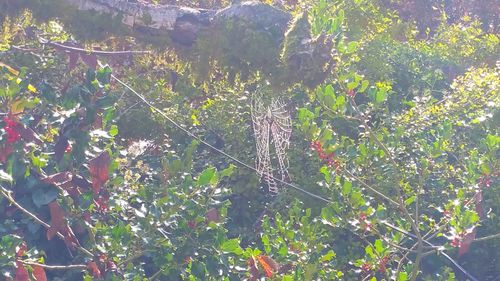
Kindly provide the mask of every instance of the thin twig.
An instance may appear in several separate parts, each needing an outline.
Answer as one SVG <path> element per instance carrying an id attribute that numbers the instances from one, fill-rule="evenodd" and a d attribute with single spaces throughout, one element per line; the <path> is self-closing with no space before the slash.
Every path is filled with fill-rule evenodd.
<path id="1" fill-rule="evenodd" d="M 87 267 L 87 265 L 81 264 L 61 265 L 51 265 L 43 264 L 35 262 L 28 261 L 24 260 L 18 260 L 22 263 L 26 265 L 35 266 L 41 267 L 48 270 L 67 270 L 82 269 L 86 269 Z"/>
<path id="2" fill-rule="evenodd" d="M 498 234 L 495 234 L 479 238 L 477 238 L 471 242 L 476 242 L 485 241 L 493 239 L 500 238 L 500 233 L 496 233 Z"/>

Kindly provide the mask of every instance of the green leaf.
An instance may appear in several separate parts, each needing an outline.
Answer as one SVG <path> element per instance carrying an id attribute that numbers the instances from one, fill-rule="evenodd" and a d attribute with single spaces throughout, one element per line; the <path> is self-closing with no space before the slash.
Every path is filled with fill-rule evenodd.
<path id="1" fill-rule="evenodd" d="M 358 47 L 358 42 L 354 41 L 350 42 L 349 42 L 346 49 L 347 53 L 352 53 L 356 51 Z"/>
<path id="2" fill-rule="evenodd" d="M 335 252 L 332 250 L 329 251 L 329 252 L 322 257 L 321 256 L 321 260 L 322 262 L 329 261 L 336 256 Z"/>
<path id="3" fill-rule="evenodd" d="M 416 196 L 412 196 L 408 198 L 405 200 L 405 205 L 407 205 L 407 206 L 411 204 L 416 200 Z"/>
<path id="4" fill-rule="evenodd" d="M 114 137 L 114 136 L 118 135 L 118 127 L 116 125 L 112 125 L 110 128 L 109 132 L 108 132 L 110 136 Z"/>
<path id="5" fill-rule="evenodd" d="M 380 254 L 383 253 L 384 248 L 381 240 L 379 239 L 377 240 L 376 240 L 374 244 L 376 252 Z"/>
<path id="6" fill-rule="evenodd" d="M 373 249 L 371 245 L 369 245 L 365 247 L 365 252 L 370 258 L 374 258 L 375 256 L 374 251 L 373 253 Z"/>
<path id="7" fill-rule="evenodd" d="M 13 180 L 13 179 L 9 174 L 2 170 L 0 170 L 0 181 L 8 182 L 12 182 Z"/>
<path id="8" fill-rule="evenodd" d="M 352 187 L 352 182 L 345 180 L 342 188 L 342 195 L 347 196 L 351 193 Z"/>
<path id="9" fill-rule="evenodd" d="M 233 173 L 236 167 L 235 165 L 231 164 L 230 163 L 229 167 L 219 172 L 221 178 L 228 177 L 230 177 Z"/>
<path id="10" fill-rule="evenodd" d="M 380 103 L 384 102 L 386 100 L 387 96 L 387 92 L 383 90 L 377 90 L 375 93 L 375 103 L 379 104 Z"/>
<path id="11" fill-rule="evenodd" d="M 404 281 L 408 280 L 408 274 L 405 272 L 400 272 L 398 275 L 398 276 L 397 280 L 400 281 Z"/>
<path id="12" fill-rule="evenodd" d="M 487 146 L 490 150 L 493 150 L 498 143 L 500 143 L 500 137 L 494 135 L 488 134 L 485 140 L 485 142 Z"/>
<path id="13" fill-rule="evenodd" d="M 349 82 L 347 85 L 347 89 L 349 90 L 352 90 L 358 86 L 359 85 L 359 81 L 351 81 L 353 82 Z"/>
<path id="14" fill-rule="evenodd" d="M 320 172 L 324 175 L 325 180 L 327 183 L 331 183 L 331 177 L 330 172 L 328 168 L 329 167 L 323 166 L 320 168 Z"/>
<path id="15" fill-rule="evenodd" d="M 266 253 L 269 254 L 271 250 L 270 243 L 269 244 L 269 239 L 268 235 L 266 235 L 264 234 L 261 239 L 265 249 Z"/>
<path id="16" fill-rule="evenodd" d="M 278 252 L 282 257 L 286 257 L 288 253 L 288 247 L 286 245 L 282 245 L 284 246 L 281 246 Z"/>
<path id="17" fill-rule="evenodd" d="M 363 80 L 361 84 L 361 86 L 358 90 L 359 93 L 363 93 L 367 88 L 369 86 L 369 82 L 367 80 Z"/>
<path id="18" fill-rule="evenodd" d="M 205 185 L 211 183 L 211 181 L 214 177 L 216 173 L 216 169 L 213 167 L 208 167 L 202 172 L 197 181 L 197 184 L 200 186 Z"/>
<path id="19" fill-rule="evenodd" d="M 328 108 L 333 108 L 336 102 L 336 97 L 332 85 L 327 85 L 325 88 L 324 92 L 323 97 L 322 96 L 323 101 Z"/>
<path id="20" fill-rule="evenodd" d="M 240 247 L 239 243 L 239 239 L 235 238 L 235 239 L 226 240 L 226 241 L 222 243 L 221 248 L 222 251 L 230 253 L 234 253 L 238 255 L 240 255 L 243 253 L 243 249 Z"/>

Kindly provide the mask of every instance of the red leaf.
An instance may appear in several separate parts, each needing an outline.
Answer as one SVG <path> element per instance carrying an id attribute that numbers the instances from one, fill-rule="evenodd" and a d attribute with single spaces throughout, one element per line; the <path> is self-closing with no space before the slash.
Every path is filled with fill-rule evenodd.
<path id="1" fill-rule="evenodd" d="M 116 264 L 113 261 L 109 260 L 107 262 L 107 271 L 116 272 L 118 272 L 118 268 Z"/>
<path id="2" fill-rule="evenodd" d="M 27 142 L 33 142 L 37 144 L 37 145 L 41 145 L 44 143 L 43 142 L 37 134 L 30 128 L 19 125 L 18 128 L 19 134 L 21 135 L 22 139 L 26 141 Z"/>
<path id="3" fill-rule="evenodd" d="M 108 152 L 104 152 L 89 162 L 89 169 L 92 179 L 92 186 L 94 195 L 99 194 L 100 190 L 103 185 L 109 178 L 108 173 L 110 161 L 110 157 Z"/>
<path id="4" fill-rule="evenodd" d="M 45 270 L 40 266 L 34 265 L 32 266 L 33 272 L 33 276 L 36 281 L 47 281 L 47 276 L 46 278 Z"/>
<path id="5" fill-rule="evenodd" d="M 75 250 L 80 244 L 73 231 L 67 224 L 63 227 L 65 228 L 62 231 L 63 236 L 64 234 L 64 238 L 63 240 L 68 249 L 73 250 Z"/>
<path id="6" fill-rule="evenodd" d="M 81 188 L 86 190 L 90 190 L 91 186 L 91 183 L 84 178 L 78 175 L 74 175 L 72 181 L 73 184 Z"/>
<path id="7" fill-rule="evenodd" d="M 17 269 L 16 269 L 14 281 L 29 281 L 29 274 L 25 267 L 24 266 L 20 261 L 16 261 L 16 265 Z"/>
<path id="8" fill-rule="evenodd" d="M 102 278 L 101 272 L 100 271 L 97 265 L 94 261 L 90 261 L 92 262 L 87 263 L 87 267 L 90 272 L 94 278 Z"/>
<path id="9" fill-rule="evenodd" d="M 51 218 L 51 225 L 47 231 L 47 239 L 50 240 L 60 231 L 63 232 L 65 225 L 66 220 L 65 222 L 64 212 L 63 210 L 56 201 L 52 201 L 54 202 L 49 203 L 49 207 Z"/>
<path id="10" fill-rule="evenodd" d="M 50 175 L 45 177 L 41 179 L 42 181 L 49 184 L 60 185 L 71 180 L 72 180 L 72 176 L 69 172 L 65 171 L 67 172 L 62 172 Z"/>
<path id="11" fill-rule="evenodd" d="M 471 232 L 467 233 L 460 242 L 459 251 L 459 256 L 461 256 L 466 253 L 467 253 L 470 247 L 470 245 L 475 238 L 476 234 L 476 229 L 474 228 Z"/>
<path id="12" fill-rule="evenodd" d="M 90 69 L 95 70 L 97 66 L 97 56 L 94 54 L 89 54 L 81 53 L 80 56 L 81 58 Z"/>
<path id="13" fill-rule="evenodd" d="M 23 241 L 18 247 L 16 253 L 16 257 L 20 257 L 24 255 L 25 251 L 27 250 L 27 246 L 26 242 Z"/>
<path id="14" fill-rule="evenodd" d="M 67 148 L 69 143 L 68 138 L 64 136 L 60 136 L 54 148 L 55 158 L 58 163 L 62 158 Z"/>
<path id="15" fill-rule="evenodd" d="M 250 280 L 253 281 L 257 280 L 259 277 L 260 273 L 256 265 L 255 261 L 253 257 L 250 257 L 247 262 L 249 269 L 250 276 Z"/>
<path id="16" fill-rule="evenodd" d="M 95 117 L 94 121 L 92 126 L 93 126 L 94 129 L 102 129 L 103 127 L 103 119 L 101 114 L 96 114 Z"/>
<path id="17" fill-rule="evenodd" d="M 76 67 L 79 57 L 79 53 L 77 52 L 70 52 L 69 55 L 69 62 L 68 66 L 70 72 L 72 70 Z"/>
<path id="18" fill-rule="evenodd" d="M 82 194 L 78 188 L 72 181 L 67 181 L 57 186 L 66 191 L 69 195 L 71 197 L 75 199 L 80 198 L 78 197 Z"/>
<path id="19" fill-rule="evenodd" d="M 273 273 L 279 270 L 279 265 L 271 258 L 267 256 L 263 255 L 259 255 L 257 258 L 262 267 L 263 267 L 266 277 L 271 278 L 273 275 Z"/>
<path id="20" fill-rule="evenodd" d="M 96 209 L 100 212 L 106 212 L 108 209 L 109 198 L 109 194 L 105 194 L 108 192 L 103 192 L 103 194 L 100 194 L 96 201 L 95 199 L 94 201 L 94 205 L 95 204 L 97 208 Z"/>
<path id="21" fill-rule="evenodd" d="M 5 163 L 7 160 L 9 155 L 13 152 L 13 148 L 12 144 L 8 143 L 7 143 L 2 146 L 0 146 L 0 163 Z"/>
<path id="22" fill-rule="evenodd" d="M 55 185 L 64 190 L 73 198 L 77 198 L 81 193 L 78 189 L 77 185 L 73 182 L 73 175 L 70 173 L 66 171 L 67 172 L 62 172 L 51 175 L 46 177 L 41 180 L 46 183 Z"/>
<path id="23" fill-rule="evenodd" d="M 220 222 L 220 218 L 218 210 L 216 208 L 212 208 L 208 210 L 205 215 L 206 223 L 213 222 L 217 223 Z"/>

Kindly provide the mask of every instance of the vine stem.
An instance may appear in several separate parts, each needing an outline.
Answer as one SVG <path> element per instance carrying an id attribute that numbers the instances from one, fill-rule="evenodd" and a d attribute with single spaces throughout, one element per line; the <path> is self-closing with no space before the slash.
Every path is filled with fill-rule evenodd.
<path id="1" fill-rule="evenodd" d="M 16 201 L 15 200 L 11 195 L 11 191 L 0 185 L 0 192 L 2 195 L 4 197 L 13 205 L 18 209 L 25 214 L 30 217 L 38 223 L 46 228 L 50 228 L 50 224 L 49 224 L 37 217 L 37 216 L 26 209 Z M 79 250 L 86 255 L 90 257 L 94 257 L 94 256 L 91 252 L 84 248 L 80 246 L 77 246 L 78 251 Z M 66 238 L 65 237 L 64 235 L 59 232 L 57 232 L 57 236 L 62 239 Z"/>

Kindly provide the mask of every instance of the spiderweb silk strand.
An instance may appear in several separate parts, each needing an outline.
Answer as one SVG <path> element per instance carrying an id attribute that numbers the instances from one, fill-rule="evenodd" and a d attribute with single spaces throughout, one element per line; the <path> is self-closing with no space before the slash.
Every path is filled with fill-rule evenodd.
<path id="1" fill-rule="evenodd" d="M 281 181 L 286 182 L 289 178 L 288 170 L 289 164 L 287 156 L 287 151 L 290 145 L 290 139 L 292 130 L 290 113 L 286 110 L 286 104 L 279 98 L 271 98 L 270 104 L 266 105 L 262 91 L 256 91 L 252 97 L 251 108 L 251 113 L 257 154 L 256 161 L 256 169 L 258 173 L 264 180 L 267 184 L 270 192 L 274 194 L 278 194 L 279 188 L 274 176 L 273 159 L 278 162 L 278 171 Z"/>

